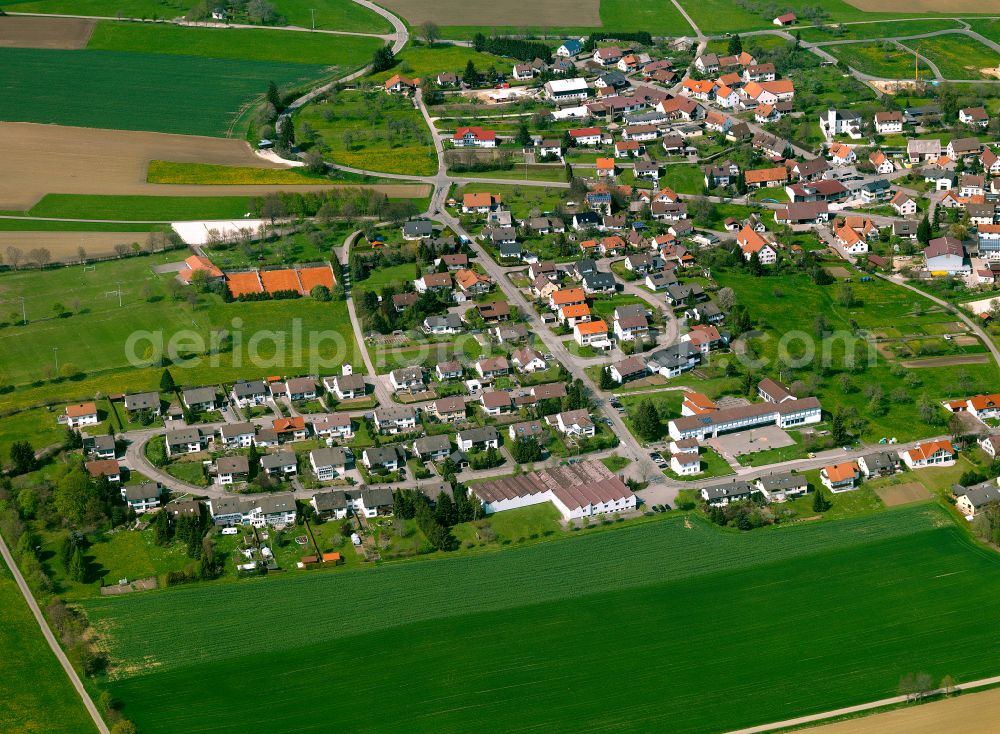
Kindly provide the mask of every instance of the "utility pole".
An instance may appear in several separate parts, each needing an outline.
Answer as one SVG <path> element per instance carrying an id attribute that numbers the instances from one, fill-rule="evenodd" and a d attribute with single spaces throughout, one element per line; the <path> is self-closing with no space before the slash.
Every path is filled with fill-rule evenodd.
<path id="1" fill-rule="evenodd" d="M 311 26 L 313 31 L 315 31 L 316 26 L 315 25 L 315 13 L 314 9 L 310 9 L 311 17 Z"/>
<path id="2" fill-rule="evenodd" d="M 119 303 L 119 307 L 122 307 L 122 302 L 121 281 L 116 282 L 117 286 Z"/>
<path id="3" fill-rule="evenodd" d="M 54 358 L 55 362 L 55 369 L 57 375 L 59 370 L 58 355 L 58 347 L 53 347 Z"/>
<path id="4" fill-rule="evenodd" d="M 25 299 L 24 297 L 20 297 L 21 302 L 22 306 L 22 316 L 23 324 L 27 324 L 26 312 Z"/>

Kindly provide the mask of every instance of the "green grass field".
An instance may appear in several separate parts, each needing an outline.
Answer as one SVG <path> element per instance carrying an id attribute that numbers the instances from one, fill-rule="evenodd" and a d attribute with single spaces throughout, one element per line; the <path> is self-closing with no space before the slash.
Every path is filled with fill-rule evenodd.
<path id="1" fill-rule="evenodd" d="M 284 16 L 289 24 L 309 28 L 314 20 L 316 29 L 322 29 L 384 34 L 392 31 L 391 24 L 381 16 L 349 0 L 275 0 L 274 4 L 277 12 Z"/>
<path id="2" fill-rule="evenodd" d="M 130 0 L 126 5 L 118 0 L 1 0 L 0 6 L 11 12 L 24 12 L 48 14 L 72 14 L 107 17 L 115 17 L 122 11 L 125 17 L 145 18 L 174 18 L 182 16 L 195 4 L 194 0 Z"/>
<path id="3" fill-rule="evenodd" d="M 512 64 L 510 60 L 493 54 L 478 52 L 469 47 L 442 44 L 433 46 L 407 46 L 396 58 L 398 62 L 393 69 L 368 76 L 370 80 L 381 82 L 396 73 L 424 78 L 437 76 L 439 72 L 450 71 L 461 75 L 470 59 L 479 70 L 484 72 L 492 66 L 502 71 Z"/>
<path id="4" fill-rule="evenodd" d="M 165 231 L 166 227 L 162 225 L 152 224 L 129 224 L 109 222 L 90 222 L 50 221 L 27 219 L 6 219 L 0 218 L 0 231 L 62 231 L 85 232 L 125 232 L 148 231 Z"/>
<path id="5" fill-rule="evenodd" d="M 80 699 L 43 637 L 37 624 L 7 568 L 0 561 L 0 606 L 4 611 L 4 624 L 0 626 L 0 652 L 4 659 L 5 673 L 0 684 L 0 729 L 7 734 L 31 734 L 43 732 L 55 734 L 78 734 L 94 732 L 95 728 Z"/>
<path id="6" fill-rule="evenodd" d="M 857 70 L 875 76 L 900 79 L 913 79 L 914 56 L 891 43 L 860 43 L 834 46 L 827 49 L 837 58 Z M 921 59 L 919 70 L 920 78 L 932 78 L 933 74 L 925 62 Z"/>
<path id="7" fill-rule="evenodd" d="M 47 446 L 61 443 L 65 437 L 65 428 L 57 424 L 58 410 L 51 411 L 45 408 L 21 411 L 0 419 L 0 466 L 8 465 L 10 447 L 13 442 L 26 439 L 37 450 Z"/>
<path id="8" fill-rule="evenodd" d="M 820 379 L 817 393 L 825 410 L 832 412 L 837 406 L 854 407 L 868 422 L 863 438 L 876 440 L 894 435 L 901 441 L 942 433 L 943 425 L 927 425 L 915 419 L 915 403 L 920 395 L 926 395 L 935 402 L 962 394 L 966 390 L 987 390 L 1000 376 L 994 363 L 946 367 L 918 371 L 919 383 L 911 387 L 904 383 L 905 374 L 893 375 L 887 360 L 879 354 L 874 364 L 851 378 L 855 388 L 849 393 L 843 393 L 839 380 L 846 340 L 850 334 L 852 321 L 860 330 L 875 332 L 888 327 L 897 327 L 903 334 L 920 333 L 924 325 L 954 322 L 954 316 L 936 307 L 929 301 L 901 288 L 877 279 L 867 283 L 851 283 L 856 303 L 847 309 L 838 301 L 839 285 L 817 286 L 804 275 L 786 274 L 778 278 L 754 278 L 742 272 L 719 271 L 712 274 L 720 285 L 734 288 L 739 302 L 761 317 L 766 339 L 760 341 L 760 355 L 767 363 L 763 370 L 773 375 L 779 362 L 778 343 L 787 334 L 787 346 L 797 357 L 806 340 L 812 340 L 817 349 L 815 358 L 805 363 L 797 378 L 815 374 L 823 352 L 829 355 L 833 371 Z M 885 414 L 876 416 L 869 408 L 864 386 L 878 384 L 885 395 Z M 835 335 L 818 344 L 813 340 L 816 314 L 822 314 Z M 888 398 L 896 390 L 905 390 L 911 399 L 905 402 L 894 402 Z M 699 390 L 698 380 L 689 379 L 683 382 Z M 775 288 L 784 295 L 774 297 Z"/>
<path id="9" fill-rule="evenodd" d="M 130 220 L 168 222 L 181 220 L 242 218 L 250 209 L 250 198 L 243 196 L 219 196 L 215 197 L 103 195 L 63 194 L 47 194 L 27 213 L 32 216 L 89 219 L 108 219 L 126 221 Z M 127 229 L 132 225 L 124 225 Z"/>
<path id="10" fill-rule="evenodd" d="M 350 67 L 369 57 L 382 43 L 380 39 L 261 29 L 239 29 L 201 28 L 140 24 L 129 22 L 102 21 L 98 23 L 88 44 L 87 49 L 117 52 L 150 53 L 223 59 Z M 371 13 L 349 0 L 341 0 L 340 4 Z"/>
<path id="11" fill-rule="evenodd" d="M 944 35 L 906 42 L 907 47 L 919 49 L 919 53 L 937 65 L 941 73 L 946 79 L 967 80 L 996 78 L 979 70 L 986 68 L 996 69 L 1000 63 L 1000 55 L 976 40 L 957 34 Z"/>
<path id="12" fill-rule="evenodd" d="M 308 730 L 320 725 L 359 732 L 461 732 L 477 729 L 501 730 L 718 732 L 894 695 L 900 676 L 916 670 L 966 681 L 996 673 L 998 644 L 988 625 L 950 624 L 981 612 L 1000 591 L 1000 558 L 971 545 L 940 509 L 924 505 L 853 520 L 819 522 L 742 534 L 721 531 L 697 520 L 686 530 L 681 517 L 495 553 L 439 561 L 383 565 L 377 572 L 307 575 L 84 602 L 92 621 L 107 633 L 115 674 L 109 688 L 144 732 L 237 732 L 249 716 L 264 730 Z M 249 665 L 270 695 L 265 700 L 239 676 Z M 608 706 L 609 684 L 628 693 L 627 704 Z M 364 677 L 346 675 L 351 664 L 364 665 Z M 614 618 L 613 638 L 598 633 Z M 350 695 L 325 695 L 349 687 Z M 374 661 L 372 650 L 387 651 Z"/>
<path id="13" fill-rule="evenodd" d="M 490 192 L 501 196 L 505 204 L 509 206 L 514 217 L 521 219 L 527 217 L 532 209 L 537 208 L 543 212 L 550 212 L 555 210 L 561 200 L 569 194 L 568 189 L 564 189 L 535 186 L 519 187 L 515 182 L 509 185 L 478 183 L 468 183 L 457 188 L 455 195 L 459 200 L 466 193 Z"/>
<path id="14" fill-rule="evenodd" d="M 601 26 L 606 29 L 624 31 L 647 31 L 656 36 L 680 36 L 690 34 L 691 27 L 670 0 L 652 0 L 648 3 L 637 4 L 628 0 L 601 0 L 600 5 Z"/>
<path id="15" fill-rule="evenodd" d="M 341 360 L 359 366 L 358 355 L 343 301 L 320 302 L 309 299 L 224 304 L 217 296 L 204 295 L 196 305 L 170 299 L 167 288 L 172 274 L 156 275 L 151 269 L 156 263 L 180 261 L 186 253 L 180 252 L 101 263 L 89 271 L 77 266 L 43 272 L 25 271 L 0 275 L 4 321 L 20 320 L 20 296 L 25 296 L 29 325 L 0 328 L 0 348 L 6 356 L 0 365 L 0 384 L 20 386 L 18 390 L 3 397 L 6 406 L 29 405 L 44 399 L 92 398 L 95 393 L 147 390 L 158 382 L 159 367 L 132 366 L 126 346 L 131 335 L 142 331 L 162 336 L 164 346 L 186 334 L 207 344 L 213 329 L 239 330 L 241 342 L 233 341 L 233 351 L 206 357 L 195 364 L 171 367 L 177 382 L 189 385 L 267 374 L 303 374 L 312 371 L 308 364 L 317 360 L 337 363 L 320 369 L 335 372 Z M 60 382 L 43 381 L 55 346 L 61 367 L 70 364 L 88 377 Z M 131 351 L 141 366 L 150 354 L 149 341 L 142 340 Z M 56 301 L 75 314 L 65 318 L 52 318 Z M 120 310 L 117 297 L 108 294 L 120 279 L 125 307 Z M 181 354 L 199 351 L 176 341 Z M 293 333 L 301 328 L 299 342 Z M 84 332 L 87 338 L 74 338 Z"/>
<path id="16" fill-rule="evenodd" d="M 377 90 L 370 92 L 345 91 L 337 94 L 335 101 L 324 101 L 305 106 L 295 117 L 297 135 L 301 136 L 302 127 L 307 124 L 318 134 L 318 143 L 324 150 L 324 157 L 332 162 L 363 169 L 414 175 L 431 175 L 437 171 L 437 159 L 430 133 L 421 115 L 407 99 L 388 95 Z"/>
<path id="17" fill-rule="evenodd" d="M 249 184 L 321 184 L 329 180 L 319 176 L 311 176 L 297 169 L 275 169 L 195 163 L 183 163 L 155 160 L 151 160 L 147 170 L 147 181 L 151 183 L 176 184 L 242 185 Z"/>
<path id="18" fill-rule="evenodd" d="M 875 22 L 835 26 L 830 25 L 800 29 L 801 39 L 808 42 L 818 42 L 853 39 L 877 39 L 889 37 L 899 37 L 933 32 L 939 30 L 951 29 L 960 27 L 956 21 L 945 19 L 931 19 L 927 20 L 907 20 L 892 22 Z"/>
<path id="19" fill-rule="evenodd" d="M 669 187 L 679 194 L 700 194 L 704 187 L 704 173 L 699 166 L 692 164 L 677 164 L 675 165 L 665 165 L 660 180 L 660 185 Z"/>
<path id="20" fill-rule="evenodd" d="M 88 50 L 76 51 L 0 48 L 0 67 L 6 68 L 4 94 L 0 96 L 0 120 L 216 136 L 225 136 L 245 105 L 264 93 L 269 80 L 284 88 L 313 80 L 328 72 L 323 66 L 154 54 Z"/>

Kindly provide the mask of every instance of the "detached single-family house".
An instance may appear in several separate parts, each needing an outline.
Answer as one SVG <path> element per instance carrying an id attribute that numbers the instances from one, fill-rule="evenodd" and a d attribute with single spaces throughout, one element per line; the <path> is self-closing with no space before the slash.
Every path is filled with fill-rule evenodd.
<path id="1" fill-rule="evenodd" d="M 250 407 L 264 404 L 267 400 L 269 391 L 265 382 L 261 380 L 251 381 L 236 382 L 233 386 L 231 392 L 231 397 L 238 407 Z"/>
<path id="2" fill-rule="evenodd" d="M 464 147 L 495 148 L 497 144 L 495 131 L 491 130 L 486 130 L 477 126 L 469 127 L 458 127 L 452 137 L 452 142 L 455 147 Z"/>
<path id="3" fill-rule="evenodd" d="M 282 450 L 272 454 L 266 454 L 261 457 L 261 469 L 270 476 L 283 478 L 297 474 L 297 458 L 293 451 Z"/>
<path id="4" fill-rule="evenodd" d="M 58 422 L 67 425 L 72 428 L 77 428 L 88 425 L 96 425 L 99 421 L 96 403 L 92 402 L 87 402 L 65 406 L 63 415 L 59 417 Z"/>
<path id="5" fill-rule="evenodd" d="M 122 486 L 121 497 L 131 509 L 138 514 L 157 509 L 161 503 L 162 489 L 158 483 L 153 481 L 147 481 L 139 484 Z"/>
<path id="6" fill-rule="evenodd" d="M 145 413 L 156 416 L 160 415 L 161 411 L 161 402 L 159 392 L 147 392 L 136 394 L 126 395 L 124 399 L 125 408 L 130 414 L 135 413 Z"/>
<path id="7" fill-rule="evenodd" d="M 319 481 L 331 481 L 343 476 L 349 461 L 349 454 L 347 449 L 340 447 L 325 447 L 310 451 L 309 458 L 311 468 Z"/>
<path id="8" fill-rule="evenodd" d="M 821 469 L 820 476 L 822 484 L 832 492 L 837 493 L 855 489 L 860 484 L 861 474 L 858 463 L 853 461 L 825 466 Z"/>
<path id="9" fill-rule="evenodd" d="M 482 450 L 499 447 L 499 435 L 496 428 L 492 426 L 480 427 L 458 432 L 456 437 L 458 449 L 465 452 L 476 450 Z"/>
<path id="10" fill-rule="evenodd" d="M 248 481 L 250 468 L 247 456 L 225 456 L 217 458 L 215 467 L 216 471 L 216 480 L 219 485 L 231 485 L 236 483 Z"/>
<path id="11" fill-rule="evenodd" d="M 958 454 L 949 440 L 941 440 L 922 443 L 910 449 L 900 452 L 900 456 L 909 469 L 922 468 L 928 466 L 949 466 L 955 463 Z"/>
<path id="12" fill-rule="evenodd" d="M 208 437 L 202 434 L 201 429 L 188 427 L 167 432 L 165 436 L 165 447 L 168 456 L 173 456 L 201 451 L 208 447 Z"/>

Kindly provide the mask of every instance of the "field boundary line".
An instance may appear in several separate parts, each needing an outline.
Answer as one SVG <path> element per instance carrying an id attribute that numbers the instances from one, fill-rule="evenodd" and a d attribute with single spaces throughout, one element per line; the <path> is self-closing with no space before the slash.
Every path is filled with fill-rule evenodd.
<path id="1" fill-rule="evenodd" d="M 53 634 L 12 555 L 2 535 L 0 535 L 0 554 L 11 572 L 26 602 L 41 630 L 49 646 L 53 652 L 82 700 L 84 705 L 94 722 L 96 729 L 102 734 L 110 734 L 109 729 L 100 714 L 95 704 Z"/>
<path id="2" fill-rule="evenodd" d="M 760 725 L 727 732 L 726 734 L 759 734 L 826 720 L 856 713 L 870 711 L 912 701 L 911 697 L 904 695 L 891 697 L 870 702 L 841 708 L 817 714 L 808 715 L 769 724 Z M 957 684 L 953 687 L 953 691 L 966 691 L 989 687 L 1000 684 L 1000 675 L 961 684 Z M 924 697 L 929 698 L 947 693 L 944 689 L 939 688 L 926 693 Z"/>

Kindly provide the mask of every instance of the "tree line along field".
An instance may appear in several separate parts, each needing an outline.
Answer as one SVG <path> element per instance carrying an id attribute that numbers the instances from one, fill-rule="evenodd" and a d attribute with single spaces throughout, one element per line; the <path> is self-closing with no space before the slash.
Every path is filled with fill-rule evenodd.
<path id="1" fill-rule="evenodd" d="M 0 560 L 0 606 L 4 611 L 4 623 L 0 627 L 0 653 L 4 660 L 4 673 L 0 686 L 0 729 L 7 734 L 32 734 L 39 732 L 58 734 L 79 734 L 95 732 L 95 728 L 81 701 L 49 647 L 8 570 Z"/>
<path id="2" fill-rule="evenodd" d="M 90 127 L 141 130 L 224 137 L 231 133 L 248 104 L 262 95 L 270 79 L 283 88 L 314 80 L 328 71 L 323 66 L 143 53 L 86 50 L 78 51 L 0 48 L 0 66 L 6 69 L 4 94 L 0 98 L 0 120 L 34 122 Z M 368 43 L 371 39 L 351 39 L 349 43 Z"/>
<path id="3" fill-rule="evenodd" d="M 243 342 L 238 349 L 218 355 L 218 366 L 211 365 L 206 357 L 200 365 L 172 367 L 176 382 L 188 386 L 267 374 L 305 373 L 314 357 L 329 360 L 341 355 L 344 362 L 361 365 L 344 301 L 319 302 L 308 298 L 293 300 L 225 303 L 215 294 L 202 294 L 196 303 L 172 298 L 173 273 L 154 274 L 153 265 L 183 260 L 187 250 L 95 264 L 93 271 L 77 266 L 45 271 L 21 271 L 0 275 L 0 334 L 0 385 L 17 388 L 3 397 L 5 407 L 29 406 L 43 401 L 91 398 L 97 393 L 145 390 L 158 384 L 159 366 L 131 366 L 124 345 L 136 330 L 163 334 L 164 344 L 179 331 L 189 330 L 207 342 L 214 329 L 234 330 L 233 319 L 242 324 Z M 258 350 L 265 363 L 256 366 L 249 361 L 248 341 L 255 332 L 279 331 L 276 343 L 266 342 Z M 308 333 L 329 330 L 339 333 L 342 348 L 330 341 L 310 345 Z M 53 347 L 57 347 L 60 370 L 79 374 L 56 383 Z M 304 337 L 296 344 L 291 333 L 293 319 L 299 320 Z M 20 297 L 24 295 L 29 323 L 22 326 Z M 121 281 L 124 307 L 119 309 L 116 282 Z M 140 361 L 146 359 L 146 341 L 135 352 Z M 66 317 L 56 317 L 57 304 Z"/>
<path id="4" fill-rule="evenodd" d="M 143 24 L 131 22 L 101 21 L 96 26 L 87 47 L 93 50 L 189 56 L 239 60 L 336 66 L 352 66 L 371 55 L 381 44 L 379 39 L 263 29 L 201 28 L 156 24 Z M 344 0 L 351 6 L 361 8 L 349 0 Z"/>
<path id="5" fill-rule="evenodd" d="M 695 519 L 687 528 L 681 517 L 502 552 L 439 561 L 385 564 L 378 570 L 273 579 L 84 602 L 92 622 L 106 637 L 114 666 L 108 686 L 143 732 L 237 732 L 249 716 L 264 730 L 348 729 L 359 732 L 463 732 L 471 729 L 577 731 L 585 730 L 718 732 L 894 695 L 901 675 L 918 670 L 967 681 L 995 673 L 1000 646 L 988 625 L 966 625 L 1000 590 L 1000 558 L 973 545 L 936 505 L 920 505 L 859 519 L 813 523 L 741 534 L 723 532 Z M 241 672 L 253 668 L 257 686 L 247 686 Z"/>

